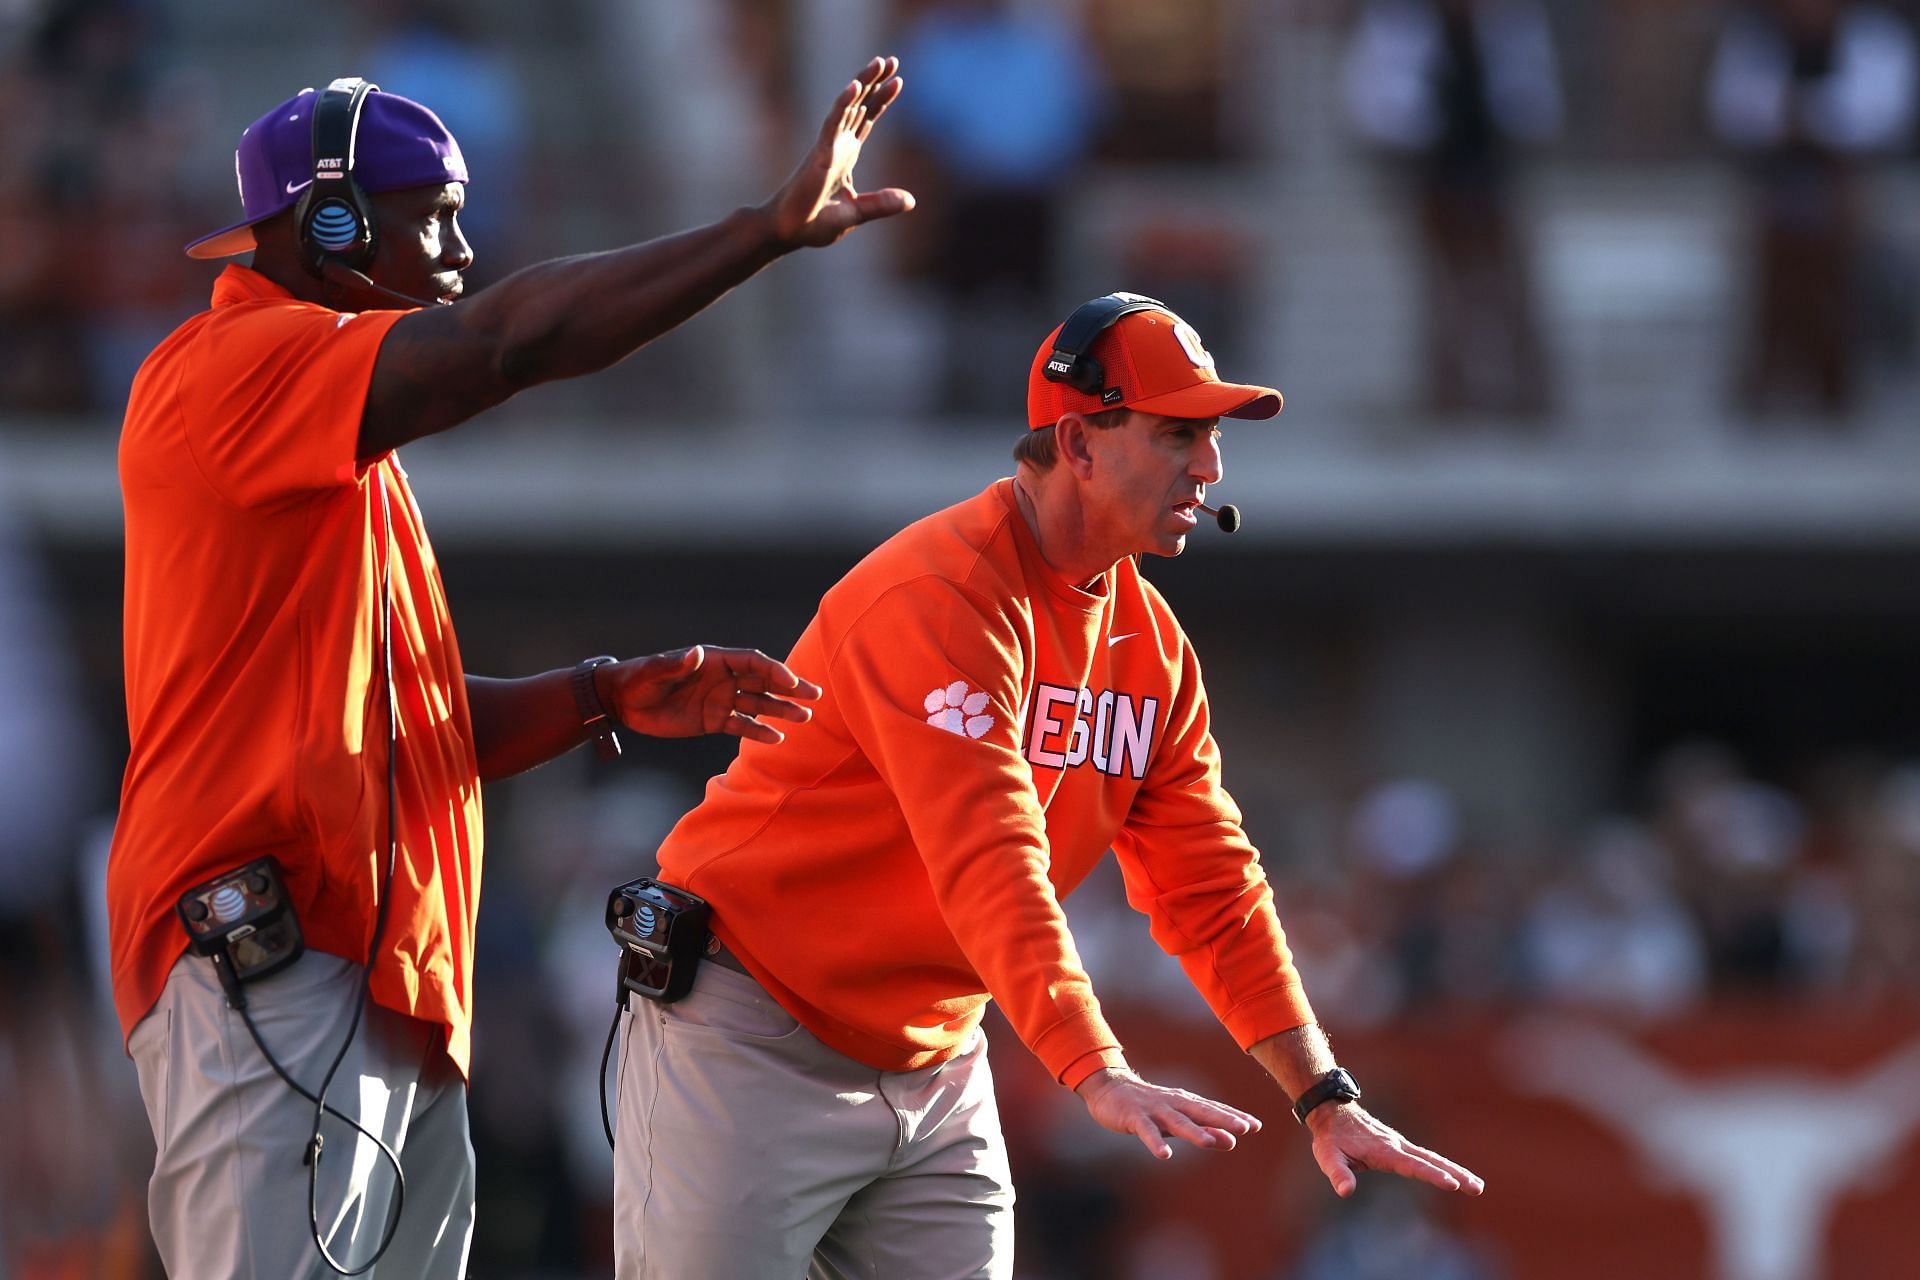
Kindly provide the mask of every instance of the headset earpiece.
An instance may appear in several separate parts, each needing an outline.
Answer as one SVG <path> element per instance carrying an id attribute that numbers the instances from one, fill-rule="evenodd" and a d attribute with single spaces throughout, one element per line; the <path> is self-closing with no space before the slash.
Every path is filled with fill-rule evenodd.
<path id="1" fill-rule="evenodd" d="M 1134 293 L 1116 292 L 1088 301 L 1076 309 L 1063 324 L 1052 351 L 1042 368 L 1042 374 L 1048 381 L 1063 382 L 1086 394 L 1099 397 L 1103 404 L 1117 403 L 1123 393 L 1116 387 L 1107 386 L 1103 363 L 1087 353 L 1102 333 L 1125 316 L 1143 310 L 1169 311 L 1166 305 L 1155 299 Z"/>
<path id="2" fill-rule="evenodd" d="M 353 176 L 355 144 L 360 116 L 366 97 L 379 87 L 359 78 L 339 78 L 316 95 L 312 109 L 313 177 L 295 209 L 296 225 L 307 270 L 322 279 L 330 261 L 360 272 L 372 264 L 376 247 L 376 227 L 370 203 Z"/>

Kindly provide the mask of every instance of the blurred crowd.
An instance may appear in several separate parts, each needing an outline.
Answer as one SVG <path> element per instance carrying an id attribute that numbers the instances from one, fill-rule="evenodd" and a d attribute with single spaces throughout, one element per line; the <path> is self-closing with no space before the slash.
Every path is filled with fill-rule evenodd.
<path id="1" fill-rule="evenodd" d="M 1270 182 L 1305 173 L 1324 118 L 1333 147 L 1371 167 L 1413 253 L 1401 290 L 1419 313 L 1418 373 L 1407 409 L 1430 418 L 1470 416 L 1541 426 L 1556 414 L 1557 309 L 1540 284 L 1553 265 L 1530 180 L 1542 172 L 1678 157 L 1737 176 L 1737 335 L 1722 382 L 1730 414 L 1847 420 L 1874 366 L 1911 367 L 1918 353 L 1911 229 L 1889 224 L 1873 179 L 1913 155 L 1917 77 L 1912 0 L 1801 0 L 1550 6 L 1541 0 L 1343 0 L 1255 7 L 1199 0 L 1173 11 L 1141 0 L 872 0 L 876 35 L 903 54 L 912 85 L 877 168 L 920 193 L 922 211 L 888 240 L 886 273 L 905 314 L 925 317 L 936 374 L 924 384 L 924 410 L 971 415 L 1003 408 L 1034 333 L 1079 299 L 1105 180 L 1122 174 L 1189 175 L 1194 191 L 1239 183 L 1238 218 L 1258 222 Z M 0 96 L 15 136 L 0 164 L 0 219 L 10 251 L 0 270 L 0 341 L 20 357 L 0 364 L 0 408 L 14 414 L 111 416 L 151 341 L 205 301 L 208 272 L 175 252 L 187 238 L 226 219 L 232 202 L 209 123 L 238 109 L 164 0 L 26 0 L 0 9 Z M 732 0 L 695 23 L 662 11 L 623 16 L 636 47 L 707 40 L 683 86 L 704 123 L 685 133 L 640 86 L 566 83 L 579 128 L 538 142 L 534 130 L 577 56 L 532 57 L 498 6 L 409 0 L 347 6 L 344 51 L 359 71 L 436 106 L 461 139 L 477 175 L 467 228 L 479 251 L 475 281 L 571 246 L 551 202 L 528 198 L 535 185 L 602 206 L 564 215 L 620 239 L 645 180 L 631 168 L 665 161 L 705 190 L 762 187 L 820 91 L 799 71 L 804 0 Z M 1202 331 L 1226 333 L 1251 320 L 1249 280 L 1287 272 L 1285 239 L 1171 209 L 1126 209 L 1129 224 L 1100 269 L 1177 298 Z M 556 187 L 555 162 L 588 169 L 621 152 L 626 180 Z M 1315 79 L 1302 57 L 1259 67 L 1262 52 L 1323 46 L 1338 69 Z M 1587 45 L 1601 56 L 1590 68 L 1571 66 L 1565 51 Z M 1245 75 L 1302 82 L 1253 95 Z M 575 22 L 612 21 L 588 0 L 576 0 Z M 620 103 L 638 98 L 641 129 L 626 130 Z M 731 171 L 732 185 L 694 179 L 715 166 Z"/>

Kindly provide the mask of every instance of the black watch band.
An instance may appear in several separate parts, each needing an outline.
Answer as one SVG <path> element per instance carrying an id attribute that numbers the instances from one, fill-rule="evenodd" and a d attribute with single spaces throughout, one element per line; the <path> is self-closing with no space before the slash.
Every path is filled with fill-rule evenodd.
<path id="1" fill-rule="evenodd" d="M 591 737 L 601 760 L 609 760 L 619 757 L 621 749 L 614 731 L 616 721 L 600 698 L 594 678 L 594 668 L 618 661 L 610 655 L 602 655 L 583 660 L 573 668 L 570 682 L 575 703 L 581 717 L 583 726 Z"/>
<path id="2" fill-rule="evenodd" d="M 1359 1100 L 1362 1096 L 1361 1090 L 1351 1074 L 1342 1068 L 1334 1068 L 1323 1075 L 1296 1100 L 1292 1109 L 1297 1121 L 1304 1124 L 1309 1113 L 1324 1103 L 1331 1101 L 1343 1102 Z"/>

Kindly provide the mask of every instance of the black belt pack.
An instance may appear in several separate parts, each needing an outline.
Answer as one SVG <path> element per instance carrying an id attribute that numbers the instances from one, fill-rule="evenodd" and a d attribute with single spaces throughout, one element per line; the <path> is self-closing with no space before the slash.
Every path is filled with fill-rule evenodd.
<path id="1" fill-rule="evenodd" d="M 688 992 L 708 943 L 709 903 L 686 890 L 642 877 L 615 888 L 607 901 L 605 924 L 622 951 L 619 975 L 620 990 L 662 1003 L 675 1002 Z"/>

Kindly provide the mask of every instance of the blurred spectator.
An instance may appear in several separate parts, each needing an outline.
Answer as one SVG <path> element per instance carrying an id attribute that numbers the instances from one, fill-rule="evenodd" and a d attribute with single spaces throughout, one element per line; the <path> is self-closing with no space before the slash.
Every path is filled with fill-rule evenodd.
<path id="1" fill-rule="evenodd" d="M 1854 855 L 1852 903 L 1857 922 L 1848 986 L 1865 999 L 1883 999 L 1892 994 L 1910 1001 L 1920 994 L 1920 932 L 1914 925 L 1920 918 L 1920 762 L 1910 762 L 1879 779 L 1872 801 L 1872 808 Z"/>
<path id="2" fill-rule="evenodd" d="M 388 91 L 430 104 L 459 142 L 475 180 L 469 206 L 461 210 L 461 223 L 475 251 L 475 265 L 468 275 L 476 288 L 526 263 L 517 252 L 526 190 L 526 140 L 529 111 L 513 61 L 497 46 L 477 39 L 472 8 L 449 0 L 384 0 L 364 7 L 373 24 L 359 73 Z"/>
<path id="3" fill-rule="evenodd" d="M 1649 1016 L 1671 1015 L 1691 1006 L 1704 996 L 1707 972 L 1705 945 L 1698 926 L 1673 888 L 1668 855 L 1639 824 L 1617 818 L 1597 828 L 1581 858 L 1531 904 L 1522 923 L 1522 946 L 1535 991 L 1546 998 Z"/>
<path id="4" fill-rule="evenodd" d="M 1382 1180 L 1365 1180 L 1353 1198 L 1337 1207 L 1333 1216 L 1307 1243 L 1297 1265 L 1284 1273 L 1292 1280 L 1404 1280 L 1416 1276 L 1424 1280 L 1497 1280 L 1506 1273 L 1488 1255 L 1452 1234 L 1425 1210 L 1424 1198 L 1410 1188 L 1395 1187 Z"/>
<path id="5" fill-rule="evenodd" d="M 1656 828 L 1676 857 L 1683 891 L 1704 932 L 1709 963 L 1716 987 L 1729 991 L 1781 989 L 1797 978 L 1787 937 L 1786 911 L 1805 828 L 1805 817 L 1792 797 L 1747 776 L 1733 753 L 1715 744 L 1689 744 L 1670 751 L 1656 766 Z"/>
<path id="6" fill-rule="evenodd" d="M 1436 414 L 1481 413 L 1537 417 L 1549 407 L 1549 375 L 1537 323 L 1528 254 L 1515 208 L 1515 173 L 1520 145 L 1544 141 L 1557 133 L 1563 114 L 1557 67 L 1545 12 L 1536 0 L 1373 0 L 1366 8 L 1346 61 L 1347 108 L 1363 137 L 1405 160 L 1422 241 L 1427 409 Z"/>
<path id="7" fill-rule="evenodd" d="M 1053 275 L 1060 199 L 1073 185 L 1097 138 L 1103 89 L 1079 33 L 1054 8 L 1015 4 L 1008 0 L 928 0 L 901 34 L 901 58 L 913 81 L 897 108 L 903 133 L 915 143 L 921 169 L 906 183 L 920 196 L 919 228 L 924 270 L 943 296 L 949 327 L 942 397 L 948 407 L 971 412 L 1003 407 L 1015 399 L 1032 344 L 1024 335 L 1046 331 L 1054 293 Z"/>
<path id="8" fill-rule="evenodd" d="M 1861 178 L 1865 159 L 1900 148 L 1909 137 L 1914 113 L 1916 60 L 1913 36 L 1905 21 L 1880 5 L 1842 0 L 1772 0 L 1735 10 L 1719 41 L 1707 87 L 1710 120 L 1719 137 L 1744 159 L 1750 182 L 1758 303 L 1738 388 L 1743 409 L 1758 416 L 1806 406 L 1834 419 L 1848 413 L 1856 401 L 1863 305 L 1860 281 L 1868 232 Z"/>
<path id="9" fill-rule="evenodd" d="M 1259 12 L 1234 0 L 1184 0 L 1174 5 L 1161 0 L 1084 0 L 1082 24 L 1088 46 L 1095 50 L 1114 95 L 1100 155 L 1121 165 L 1166 163 L 1184 167 L 1211 166 L 1249 149 L 1253 139 L 1248 132 L 1231 127 L 1224 93 L 1238 62 L 1236 40 L 1244 38 L 1247 12 Z M 1203 323 L 1183 312 L 1202 332 L 1210 332 Z"/>
<path id="10" fill-rule="evenodd" d="M 1395 964 L 1396 997 L 1403 1012 L 1441 1000 L 1480 1005 L 1502 997 L 1513 984 L 1511 889 L 1493 871 L 1486 856 L 1463 847 L 1458 802 L 1445 788 L 1423 779 L 1400 779 L 1376 787 L 1356 807 L 1347 836 L 1354 857 L 1348 873 L 1354 883 L 1353 903 L 1361 906 L 1363 935 Z"/>
<path id="11" fill-rule="evenodd" d="M 83 1276 L 117 1280 L 143 1275 L 149 1258 L 139 1177 L 125 1161 L 124 1135 L 138 1128 L 113 1122 L 114 1108 L 103 1069 L 115 1060 L 117 1044 L 88 1004 L 83 892 L 94 893 L 75 876 L 94 757 L 73 662 L 36 560 L 13 518 L 8 493 L 0 487 L 0 1136 L 0 1276 Z"/>
<path id="12" fill-rule="evenodd" d="M 178 251 L 200 220 L 182 193 L 180 162 L 203 120 L 206 103 L 193 76 L 163 75 L 155 11 L 137 0 L 61 0 L 46 7 L 16 57 L 0 65 L 0 106 L 14 135 L 0 162 L 0 230 L 9 249 L 0 269 L 0 340 L 10 357 L 0 364 L 0 405 L 10 410 L 64 414 L 117 407 L 144 352 L 188 311 L 187 299 L 204 290 L 204 280 Z"/>

